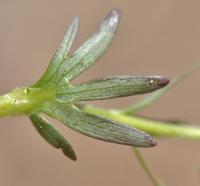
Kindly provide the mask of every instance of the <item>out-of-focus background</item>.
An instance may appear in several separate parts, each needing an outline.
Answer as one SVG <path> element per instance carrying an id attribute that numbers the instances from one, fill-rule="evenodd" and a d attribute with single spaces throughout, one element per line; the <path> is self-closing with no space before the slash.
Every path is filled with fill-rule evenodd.
<path id="1" fill-rule="evenodd" d="M 123 13 L 122 19 L 117 36 L 109 50 L 103 58 L 96 63 L 94 67 L 79 77 L 76 82 L 98 77 L 118 74 L 123 75 L 162 75 L 172 78 L 189 68 L 192 64 L 200 60 L 200 2 L 195 0 L 188 1 L 184 0 L 156 0 L 134 1 L 126 0 L 120 1 L 112 0 L 108 1 L 104 0 L 85 1 L 77 0 L 70 1 L 66 0 L 51 1 L 45 0 L 20 0 L 16 1 L 6 0 L 0 0 L 0 94 L 6 93 L 17 86 L 30 85 L 38 79 L 47 66 L 64 32 L 74 16 L 78 15 L 81 19 L 81 25 L 79 34 L 75 47 L 79 46 L 83 41 L 95 31 L 103 17 L 113 8 L 119 8 Z M 145 186 L 152 185 L 134 156 L 130 147 L 102 142 L 80 135 L 57 122 L 55 124 L 69 140 L 74 147 L 78 157 L 78 162 L 73 162 L 68 159 L 58 150 L 51 147 L 38 135 L 28 119 L 24 117 L 0 118 L 0 185 L 5 186 L 93 186 L 129 186 L 138 185 Z M 196 186 L 200 185 L 200 141 L 191 141 L 171 139 L 158 139 L 158 147 L 142 150 L 145 156 L 151 166 L 162 180 L 168 185 L 185 186 L 191 185 Z M 151 117 L 163 119 L 179 119 L 200 125 L 199 102 L 200 87 L 198 81 L 200 77 L 198 72 L 178 86 L 149 108 L 141 113 Z M 93 102 L 95 105 L 107 108 L 124 108 L 142 97 L 140 96 L 112 100 Z"/>

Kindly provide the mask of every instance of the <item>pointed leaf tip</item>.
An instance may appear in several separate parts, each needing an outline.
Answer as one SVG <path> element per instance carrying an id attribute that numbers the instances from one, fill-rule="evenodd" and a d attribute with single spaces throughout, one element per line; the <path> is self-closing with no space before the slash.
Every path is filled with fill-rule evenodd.
<path id="1" fill-rule="evenodd" d="M 169 84 L 170 82 L 169 78 L 160 76 L 156 77 L 154 77 L 158 79 L 158 84 L 161 88 Z"/>
<path id="2" fill-rule="evenodd" d="M 157 145 L 157 141 L 149 135 L 146 135 L 145 138 L 146 142 L 148 143 L 150 147 L 152 147 Z"/>
<path id="3" fill-rule="evenodd" d="M 149 86 L 150 86 L 155 90 L 162 88 L 169 84 L 170 80 L 168 78 L 161 76 L 146 76 L 146 85 Z"/>
<path id="4" fill-rule="evenodd" d="M 104 30 L 109 31 L 112 33 L 115 33 L 118 27 L 119 22 L 121 17 L 121 11 L 119 9 L 115 9 L 113 10 L 105 17 L 100 26 L 100 30 Z"/>

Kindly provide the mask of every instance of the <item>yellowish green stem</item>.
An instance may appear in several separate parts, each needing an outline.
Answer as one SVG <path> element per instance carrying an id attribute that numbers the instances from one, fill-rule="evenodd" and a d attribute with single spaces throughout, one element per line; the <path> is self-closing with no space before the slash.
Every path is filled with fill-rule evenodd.
<path id="1" fill-rule="evenodd" d="M 2 96 L 0 96 L 0 117 L 4 116 L 15 115 L 27 114 L 28 113 L 34 109 L 35 110 L 40 107 L 43 102 L 48 100 L 52 98 L 54 94 L 52 92 L 46 91 L 42 91 L 41 89 L 37 88 L 18 88 L 9 93 Z"/>
<path id="2" fill-rule="evenodd" d="M 172 123 L 167 122 L 153 121 L 155 120 L 146 119 L 134 116 L 128 116 L 120 113 L 116 111 L 109 111 L 101 108 L 97 108 L 93 106 L 88 105 L 84 105 L 82 109 L 92 114 L 95 114 L 121 123 L 124 124 L 137 128 L 146 132 L 154 136 L 163 137 L 173 137 L 189 139 L 200 139 L 200 128 L 198 127 L 186 126 L 183 122 L 183 124 L 176 125 Z"/>

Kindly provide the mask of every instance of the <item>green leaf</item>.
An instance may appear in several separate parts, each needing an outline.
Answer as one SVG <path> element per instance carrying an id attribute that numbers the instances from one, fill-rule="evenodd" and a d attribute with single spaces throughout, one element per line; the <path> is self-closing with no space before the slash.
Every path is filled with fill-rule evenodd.
<path id="1" fill-rule="evenodd" d="M 158 76 L 114 76 L 116 77 L 111 77 L 99 79 L 92 80 L 75 86 L 65 87 L 60 88 L 57 94 L 57 97 L 62 100 L 71 100 L 75 101 L 92 100 L 98 100 L 119 97 L 134 95 L 147 93 L 156 90 L 165 86 L 169 83 L 169 80 L 166 78 Z"/>
<path id="2" fill-rule="evenodd" d="M 92 65 L 103 55 L 113 39 L 114 36 L 117 29 L 120 18 L 120 11 L 118 10 L 113 10 L 107 15 L 101 24 L 98 32 L 96 33 L 91 37 L 75 52 L 71 58 L 65 61 L 60 69 L 59 73 L 61 77 L 55 83 L 65 84 L 69 81 L 73 79 L 86 70 Z"/>
<path id="3" fill-rule="evenodd" d="M 176 86 L 181 82 L 185 80 L 187 78 L 196 70 L 200 68 L 200 63 L 197 63 L 193 65 L 187 70 L 173 79 L 168 86 L 147 96 L 143 99 L 129 107 L 122 110 L 122 111 L 119 112 L 123 114 L 129 115 L 133 114 L 150 106 L 155 102 L 162 96 L 164 95 L 170 90 Z"/>
<path id="4" fill-rule="evenodd" d="M 52 59 L 45 73 L 42 77 L 35 85 L 36 86 L 41 86 L 48 82 L 55 74 L 65 59 L 69 58 L 69 53 L 72 46 L 76 37 L 78 31 L 79 25 L 79 17 L 76 17 L 72 22 L 65 34 L 61 43 L 60 44 L 60 45 Z"/>
<path id="5" fill-rule="evenodd" d="M 30 116 L 30 120 L 31 120 L 34 126 L 41 136 L 50 144 L 56 148 L 61 148 L 64 154 L 68 157 L 73 160 L 77 160 L 76 155 L 72 147 L 64 137 L 53 127 L 50 123 L 40 116 L 36 114 L 31 114 Z"/>
<path id="6" fill-rule="evenodd" d="M 148 147 L 156 145 L 156 143 L 154 139 L 153 139 L 147 134 L 137 129 L 106 119 L 98 116 L 92 115 L 83 111 L 79 109 L 75 106 L 71 104 L 65 105 L 67 104 L 60 103 L 57 101 L 53 101 L 55 102 L 48 102 L 42 110 L 42 112 L 60 121 L 65 124 L 69 127 L 78 132 L 88 136 L 91 137 L 105 141 L 121 144 L 130 145 L 141 147 Z"/>

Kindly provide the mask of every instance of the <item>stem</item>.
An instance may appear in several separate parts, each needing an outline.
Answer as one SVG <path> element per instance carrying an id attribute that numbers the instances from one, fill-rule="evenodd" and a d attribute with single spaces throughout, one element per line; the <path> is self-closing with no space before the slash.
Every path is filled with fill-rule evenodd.
<path id="1" fill-rule="evenodd" d="M 89 113 L 98 115 L 127 125 L 137 128 L 146 132 L 154 136 L 165 137 L 175 137 L 189 139 L 200 139 L 200 128 L 196 127 L 185 126 L 184 123 L 177 125 L 174 124 L 169 122 L 163 122 L 146 119 L 134 116 L 127 116 L 120 113 L 116 111 L 109 111 L 101 108 L 97 108 L 93 106 L 89 105 L 84 105 L 82 109 Z"/>
<path id="2" fill-rule="evenodd" d="M 139 150 L 138 148 L 133 147 L 133 149 L 132 147 L 133 151 L 135 154 L 139 162 L 148 176 L 149 178 L 152 182 L 154 186 L 164 186 L 164 185 L 156 176 L 150 168 L 144 158 L 142 154 Z"/>
<path id="3" fill-rule="evenodd" d="M 0 96 L 0 117 L 5 116 L 13 115 L 17 115 L 26 114 L 30 112 L 34 109 L 34 111 L 41 106 L 41 104 L 45 101 L 52 99 L 52 98 L 54 94 L 53 93 L 49 91 L 45 91 L 38 88 L 18 88 L 9 93 L 2 96 Z"/>

